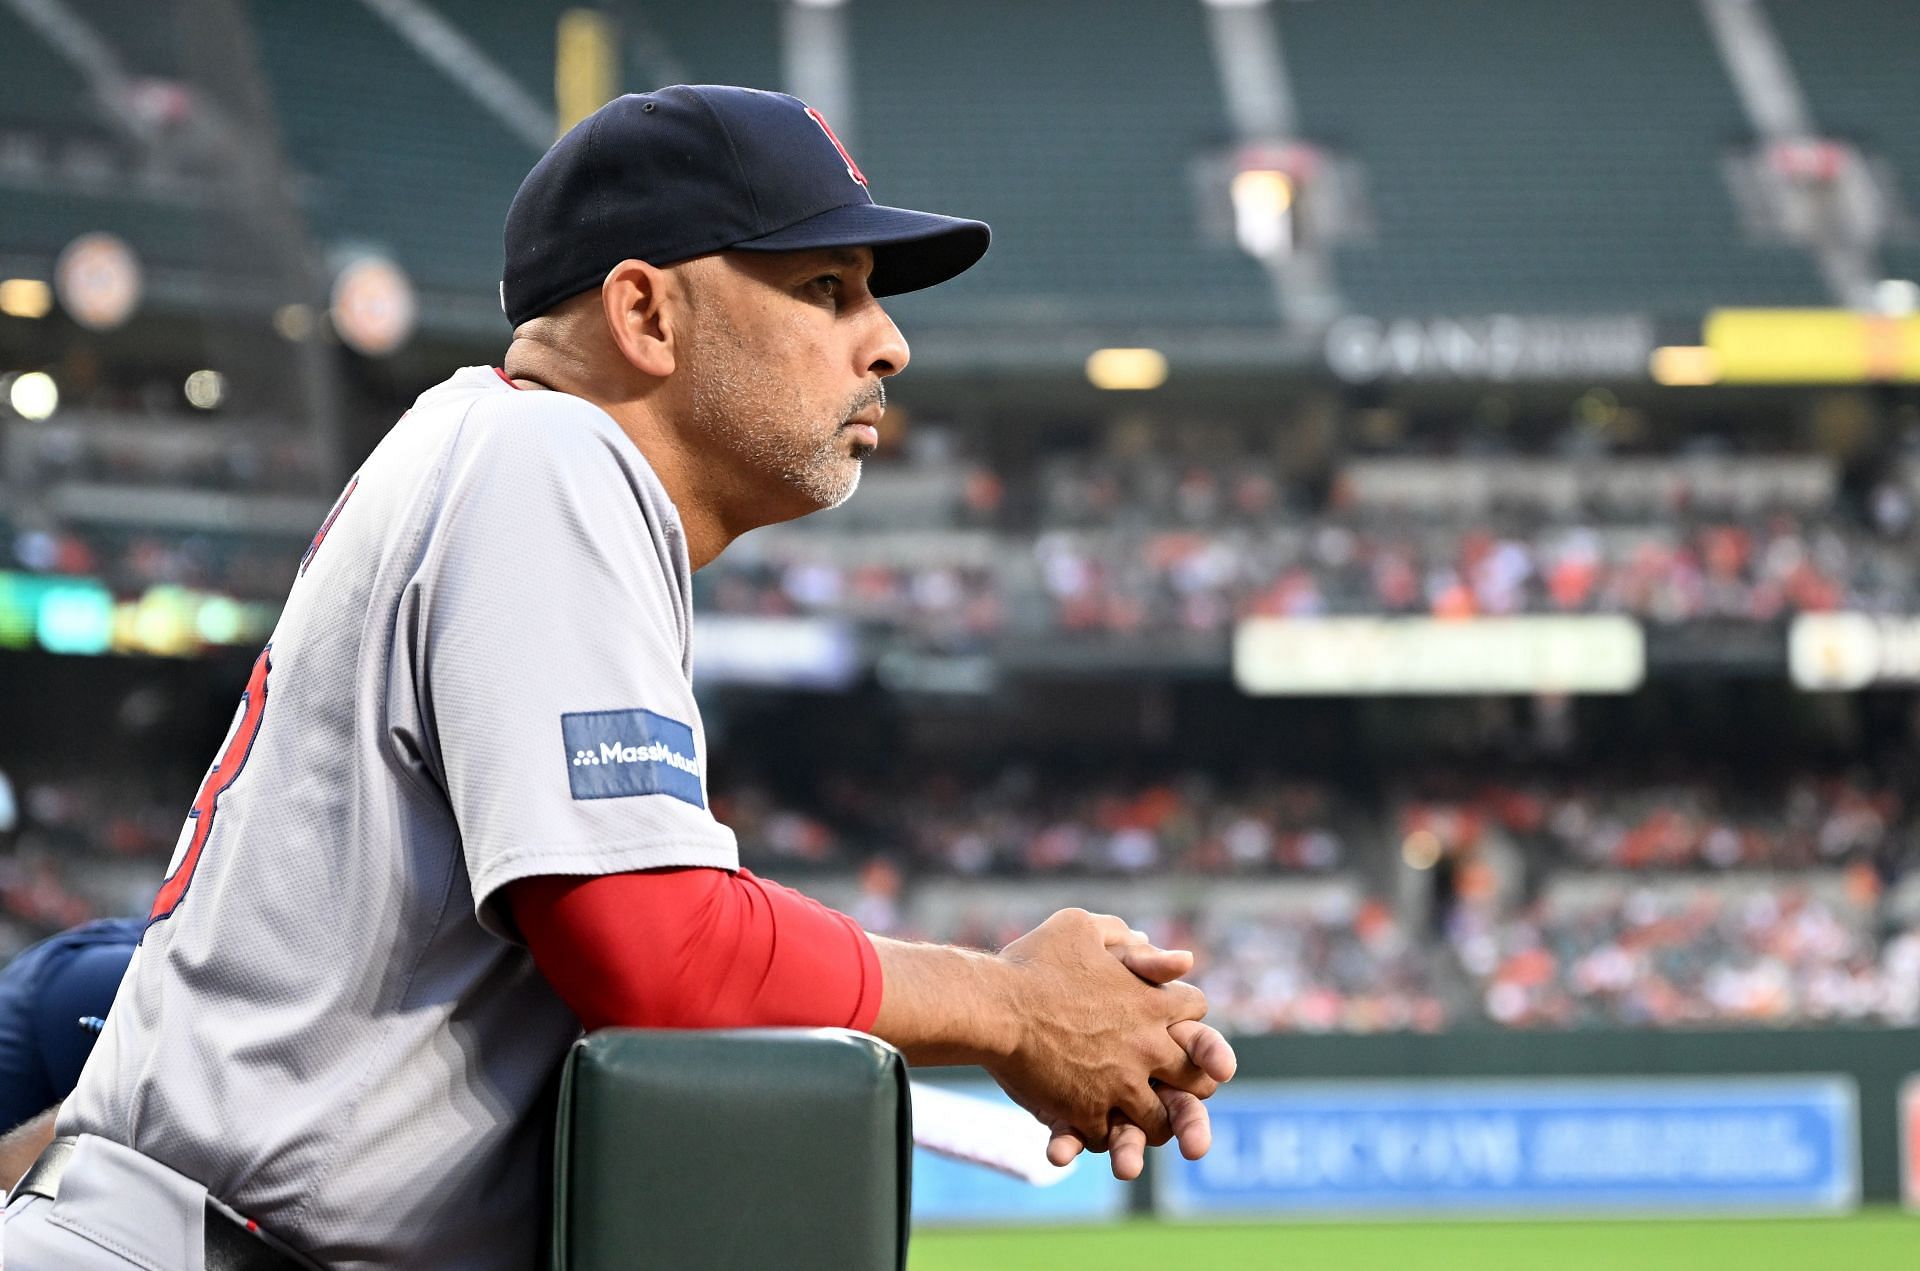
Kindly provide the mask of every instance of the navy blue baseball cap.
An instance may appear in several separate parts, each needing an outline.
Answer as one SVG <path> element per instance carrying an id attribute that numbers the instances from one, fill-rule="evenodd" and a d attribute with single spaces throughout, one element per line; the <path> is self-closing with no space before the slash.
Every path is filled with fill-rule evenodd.
<path id="1" fill-rule="evenodd" d="M 876 204 L 864 175 L 819 112 L 787 94 L 728 86 L 680 85 L 614 99 L 562 136 L 525 178 L 507 213 L 501 299 L 506 318 L 516 325 L 600 284 L 614 265 L 631 257 L 662 266 L 720 250 L 781 251 L 866 245 L 875 253 L 870 289 L 883 297 L 945 282 L 977 262 L 989 246 L 990 228 L 982 222 Z"/>

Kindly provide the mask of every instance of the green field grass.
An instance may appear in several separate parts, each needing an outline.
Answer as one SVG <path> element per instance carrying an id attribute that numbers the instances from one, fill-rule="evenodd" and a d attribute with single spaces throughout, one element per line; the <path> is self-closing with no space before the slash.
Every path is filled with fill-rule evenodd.
<path id="1" fill-rule="evenodd" d="M 1920 1218 L 1891 1210 L 1874 1210 L 1834 1219 L 1523 1223 L 1285 1224 L 1190 1226 L 1143 1221 L 1105 1228 L 917 1232 L 912 1240 L 911 1271 L 1268 1271 L 1611 1271 L 1920 1271 Z"/>

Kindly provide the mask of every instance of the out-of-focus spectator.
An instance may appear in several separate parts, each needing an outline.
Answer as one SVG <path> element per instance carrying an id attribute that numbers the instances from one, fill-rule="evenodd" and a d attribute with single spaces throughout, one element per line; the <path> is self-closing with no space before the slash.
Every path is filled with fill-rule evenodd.
<path id="1" fill-rule="evenodd" d="M 185 807 L 154 795 L 140 780 L 103 779 L 23 780 L 19 832 L 12 850 L 0 856 L 0 957 L 8 956 L 26 944 L 97 916 L 146 911 L 184 819 Z"/>
<path id="2" fill-rule="evenodd" d="M 1436 986 L 1427 948 L 1400 925 L 1383 903 L 1371 900 L 1354 905 L 1338 901 L 1301 916 L 1213 918 L 1203 915 L 1194 921 L 1194 941 L 1202 953 L 1194 977 L 1212 1002 L 1211 1016 L 1226 1030 L 1244 1032 L 1332 1032 L 1437 1031 L 1449 1024 L 1449 1013 Z"/>
<path id="3" fill-rule="evenodd" d="M 1868 1022 L 1920 1025 L 1920 926 L 1879 927 L 1884 888 L 1872 845 L 1911 835 L 1902 805 L 1858 778 L 1802 776 L 1738 831 L 1767 834 L 1789 854 L 1741 859 L 1776 871 L 1763 878 L 1722 869 L 1709 853 L 1712 830 L 1672 831 L 1674 798 L 1706 799 L 1706 787 L 1581 787 L 1577 803 L 1589 816 L 1571 842 L 1609 845 L 1595 857 L 1557 844 L 1554 811 L 1575 805 L 1575 792 L 1496 782 L 1470 800 L 1400 799 L 1376 841 L 1348 842 L 1370 822 L 1328 786 L 1263 777 L 1227 783 L 1184 772 L 1133 782 L 1016 767 L 974 782 L 935 773 L 887 789 L 839 775 L 818 782 L 818 807 L 792 807 L 755 782 L 716 783 L 715 812 L 740 834 L 743 858 L 757 866 L 827 872 L 868 930 L 999 947 L 1041 919 L 1051 904 L 1029 894 L 1050 876 L 1083 876 L 1096 885 L 1131 887 L 1130 878 L 1186 875 L 1177 900 L 1149 884 L 1145 912 L 1128 914 L 1163 946 L 1193 948 L 1217 1019 L 1233 1031 L 1427 1031 L 1481 1019 L 1513 1028 Z M 140 911 L 150 899 L 181 823 L 182 808 L 131 780 L 22 781 L 22 830 L 15 851 L 0 855 L 0 959 L 40 937 L 102 913 Z M 1363 867 L 1421 832 L 1456 863 L 1452 902 L 1435 931 L 1362 892 Z M 959 911 L 937 904 L 955 875 L 1026 879 L 982 884 L 1009 900 Z M 1527 850 L 1547 880 L 1540 900 L 1519 900 L 1504 856 Z M 1630 833 L 1594 832 L 1591 827 L 1630 810 L 1643 818 Z M 1245 889 L 1255 885 L 1302 900 L 1248 904 Z M 1667 846 L 1643 856 L 1617 847 L 1639 833 Z M 1704 866 L 1685 873 L 1652 872 L 1656 864 Z"/>
<path id="4" fill-rule="evenodd" d="M 1271 780 L 1222 783 L 1198 773 L 1174 773 L 1148 780 L 1080 779 L 1015 767 L 974 783 L 937 773 L 907 782 L 879 802 L 860 796 L 855 806 L 830 791 L 825 805 L 812 813 L 780 808 L 767 791 L 750 783 L 720 783 L 714 797 L 716 813 L 736 829 L 746 860 L 846 863 L 874 853 L 903 854 L 919 869 L 967 875 L 1136 874 L 1182 872 L 1208 875 L 1333 870 L 1346 863 L 1347 849 L 1336 798 L 1328 787 L 1308 782 Z"/>
<path id="5" fill-rule="evenodd" d="M 1858 509 L 1814 502 L 1765 475 L 1692 489 L 1683 463 L 1652 484 L 1660 497 L 1609 481 L 1575 499 L 1453 501 L 1439 482 L 1417 500 L 1353 496 L 1354 480 L 1339 480 L 1319 507 L 1282 468 L 1255 458 L 1192 460 L 1149 453 L 1127 461 L 1091 456 L 1051 460 L 1030 492 L 984 463 L 948 456 L 941 468 L 902 467 L 896 495 L 884 498 L 879 473 L 859 517 L 757 538 L 703 570 L 695 581 L 705 613 L 841 617 L 944 646 L 978 644 L 1006 636 L 1219 636 L 1244 616 L 1624 614 L 1661 624 L 1715 619 L 1771 623 L 1796 613 L 1846 609 L 1905 614 L 1920 606 L 1920 565 L 1910 491 L 1900 482 L 1883 482 Z M 220 532 L 104 530 L 39 515 L 2 527 L 13 566 L 33 572 L 99 575 L 120 592 L 171 582 L 266 601 L 284 595 L 305 536 L 276 541 Z M 247 463 L 301 484 L 299 461 L 267 446 Z M 112 448 L 52 459 L 78 477 L 111 458 Z M 223 489 L 215 474 L 185 473 L 180 480 Z M 875 535 L 892 517 L 913 534 Z M 919 496 L 929 476 L 939 493 Z"/>
<path id="6" fill-rule="evenodd" d="M 1487 828 L 1497 828 L 1547 863 L 1611 869 L 1722 870 L 1744 868 L 1800 869 L 1866 863 L 1891 880 L 1920 857 L 1915 827 L 1907 822 L 1905 801 L 1897 789 L 1859 773 L 1800 774 L 1749 791 L 1722 779 L 1635 781 L 1616 776 L 1582 779 L 1479 779 L 1465 792 L 1437 798 L 1415 794 L 1403 798 L 1403 817 L 1444 816 L 1464 840 L 1477 839 Z M 1460 785 L 1443 777 L 1427 784 Z"/>
<path id="7" fill-rule="evenodd" d="M 1033 535 L 1004 535 L 995 563 L 846 564 L 829 536 L 815 535 L 750 560 L 717 562 L 702 583 L 704 598 L 717 613 L 832 614 L 912 633 L 973 638 L 1050 632 L 1125 637 L 1170 633 L 1220 634 L 1247 616 L 1406 615 L 1457 618 L 1536 613 L 1611 613 L 1663 624 L 1712 619 L 1771 623 L 1796 613 L 1844 609 L 1901 613 L 1920 603 L 1920 567 L 1910 550 L 1858 533 L 1778 515 L 1761 523 L 1613 528 L 1563 523 L 1522 532 L 1490 526 L 1417 528 L 1358 520 L 1310 520 L 1270 527 L 1044 529 Z"/>
<path id="8" fill-rule="evenodd" d="M 1208 993 L 1211 1021 L 1232 1032 L 1347 1032 L 1438 1031 L 1453 1019 L 1434 980 L 1431 951 L 1399 925 L 1384 904 L 1330 891 L 1307 903 L 1255 914 L 1180 907 L 1130 916 L 1158 945 L 1194 949 L 1197 958 L 1193 979 Z M 903 935 L 996 949 L 1021 934 L 1018 924 L 1045 916 L 1033 905 L 981 906 L 946 913 L 944 922 L 907 925 Z"/>
<path id="9" fill-rule="evenodd" d="M 1713 885 L 1674 889 L 1633 888 L 1601 901 L 1541 905 L 1502 921 L 1464 911 L 1453 926 L 1452 947 L 1482 987 L 1485 1011 L 1495 1023 L 1512 1027 L 1563 1027 L 1588 1025 L 1671 1026 L 1735 1023 L 1795 1024 L 1858 1021 L 1910 1024 L 1920 1018 L 1920 943 L 1912 931 L 1898 935 L 1877 950 L 1870 934 L 1870 916 L 1817 897 L 1801 886 L 1733 892 Z"/>

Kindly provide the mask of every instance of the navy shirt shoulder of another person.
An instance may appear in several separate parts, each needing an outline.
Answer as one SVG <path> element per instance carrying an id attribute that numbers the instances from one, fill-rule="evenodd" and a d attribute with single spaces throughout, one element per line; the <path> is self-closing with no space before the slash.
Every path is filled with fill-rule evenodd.
<path id="1" fill-rule="evenodd" d="M 80 1024 L 81 1017 L 105 1018 L 146 924 L 145 919 L 107 919 L 90 922 L 29 947 L 0 970 L 0 1133 L 7 1132 L 70 1095 L 95 1041 L 95 1034 Z"/>

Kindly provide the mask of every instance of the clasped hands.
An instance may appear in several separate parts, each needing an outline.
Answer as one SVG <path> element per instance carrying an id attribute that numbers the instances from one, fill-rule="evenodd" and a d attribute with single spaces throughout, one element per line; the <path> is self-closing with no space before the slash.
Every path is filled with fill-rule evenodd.
<path id="1" fill-rule="evenodd" d="M 1211 1127 L 1204 1100 L 1233 1075 L 1238 1064 L 1231 1046 L 1217 1030 L 1201 1022 L 1207 1008 L 1204 993 L 1179 979 L 1194 966 L 1191 952 L 1159 949 L 1117 917 L 1068 908 L 1002 950 L 1000 958 L 1026 971 L 1021 1015 L 1027 1031 L 1010 1057 L 986 1066 L 1008 1094 L 1051 1129 L 1048 1157 L 1057 1167 L 1070 1163 L 1082 1150 L 1106 1151 L 1114 1177 L 1128 1181 L 1141 1175 L 1146 1147 L 1176 1141 L 1187 1160 L 1199 1159 L 1211 1145 Z"/>

